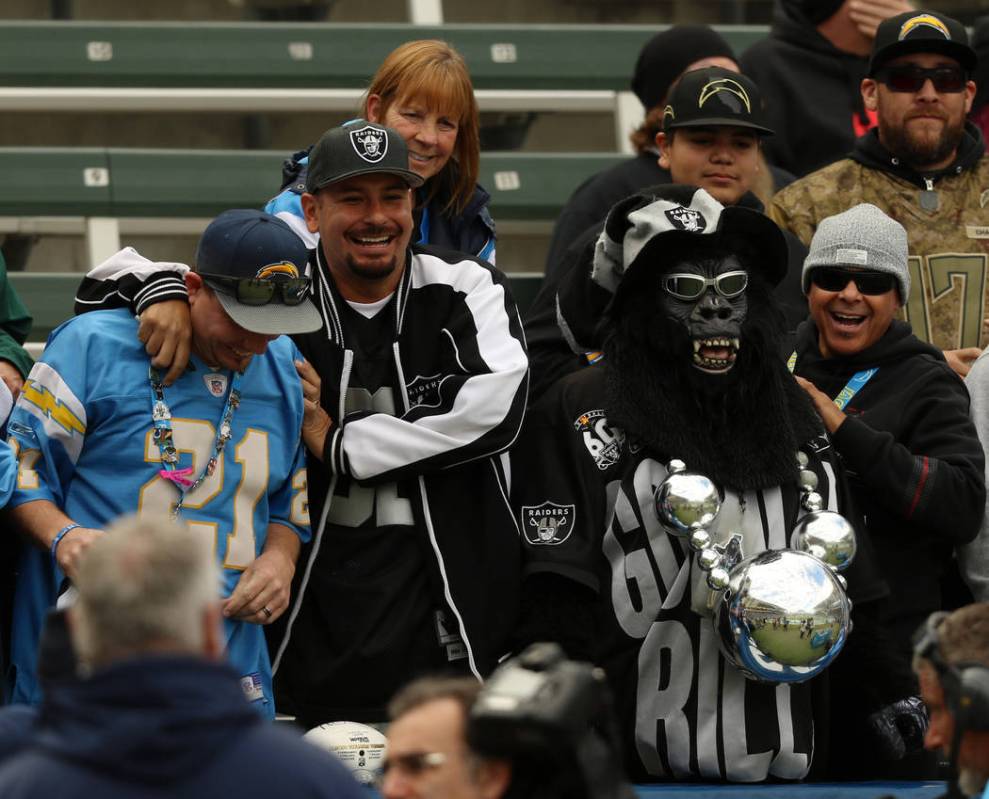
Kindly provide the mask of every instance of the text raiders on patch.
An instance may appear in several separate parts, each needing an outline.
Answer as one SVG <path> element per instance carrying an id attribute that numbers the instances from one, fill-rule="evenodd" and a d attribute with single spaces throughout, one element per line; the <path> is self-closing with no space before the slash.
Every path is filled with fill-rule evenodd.
<path id="1" fill-rule="evenodd" d="M 370 126 L 366 126 L 355 131 L 351 131 L 350 135 L 353 147 L 359 156 L 370 163 L 377 163 L 383 159 L 387 151 L 387 138 L 384 131 Z"/>
<path id="2" fill-rule="evenodd" d="M 703 216 L 699 211 L 680 206 L 666 210 L 665 214 L 675 228 L 682 230 L 693 232 L 698 232 L 703 231 L 706 227 L 706 221 Z"/>
<path id="3" fill-rule="evenodd" d="M 522 506 L 521 517 L 523 533 L 529 544 L 536 545 L 557 545 L 563 543 L 572 534 L 575 518 L 575 504 L 561 505 L 548 501 L 536 506 Z"/>
<path id="4" fill-rule="evenodd" d="M 411 407 L 439 407 L 441 403 L 441 388 L 444 377 L 439 374 L 427 376 L 417 375 L 406 387 L 409 402 Z"/>

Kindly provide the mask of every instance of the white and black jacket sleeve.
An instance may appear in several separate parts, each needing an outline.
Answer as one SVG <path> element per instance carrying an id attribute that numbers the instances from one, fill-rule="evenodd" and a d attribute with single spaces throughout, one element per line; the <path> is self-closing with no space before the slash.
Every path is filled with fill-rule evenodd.
<path id="1" fill-rule="evenodd" d="M 141 314 L 148 306 L 161 301 L 188 298 L 184 277 L 189 267 L 183 264 L 168 262 L 152 262 L 130 247 L 126 247 L 92 269 L 83 279 L 77 291 L 74 309 L 77 315 L 88 311 L 127 307 L 135 314 Z"/>
<path id="2" fill-rule="evenodd" d="M 490 266 L 471 259 L 452 264 L 439 256 L 418 254 L 412 272 L 398 290 L 399 336 L 393 347 L 400 392 L 394 414 L 363 412 L 347 415 L 328 434 L 323 458 L 331 470 L 362 482 L 379 483 L 439 471 L 503 452 L 515 441 L 521 427 L 528 391 L 528 362 L 520 318 L 504 276 Z"/>

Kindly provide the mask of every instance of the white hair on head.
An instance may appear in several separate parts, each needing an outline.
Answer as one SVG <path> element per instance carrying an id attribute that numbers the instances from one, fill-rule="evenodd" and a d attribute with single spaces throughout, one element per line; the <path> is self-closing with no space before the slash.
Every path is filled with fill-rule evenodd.
<path id="1" fill-rule="evenodd" d="M 160 650 L 202 653 L 205 645 L 203 614 L 219 597 L 219 571 L 213 550 L 214 538 L 163 516 L 122 517 L 106 529 L 106 535 L 92 545 L 82 558 L 75 584 L 79 596 L 73 611 L 73 641 L 81 661 L 90 666 L 97 666 L 144 653 Z"/>

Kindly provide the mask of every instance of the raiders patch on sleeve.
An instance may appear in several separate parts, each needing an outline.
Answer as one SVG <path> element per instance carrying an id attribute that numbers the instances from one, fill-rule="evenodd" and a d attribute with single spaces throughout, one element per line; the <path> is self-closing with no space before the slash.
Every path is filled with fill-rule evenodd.
<path id="1" fill-rule="evenodd" d="M 575 504 L 562 505 L 547 501 L 537 506 L 523 506 L 521 510 L 521 518 L 523 533 L 529 544 L 536 545 L 555 545 L 562 544 L 572 534 L 575 518 Z"/>

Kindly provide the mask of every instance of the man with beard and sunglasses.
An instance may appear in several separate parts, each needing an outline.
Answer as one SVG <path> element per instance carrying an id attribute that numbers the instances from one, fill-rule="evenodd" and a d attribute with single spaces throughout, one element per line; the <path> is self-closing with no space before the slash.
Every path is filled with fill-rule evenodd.
<path id="1" fill-rule="evenodd" d="M 785 328 L 773 289 L 787 271 L 786 241 L 777 226 L 755 210 L 720 204 L 702 188 L 672 184 L 641 191 L 612 208 L 589 263 L 579 266 L 589 300 L 596 305 L 605 358 L 556 382 L 530 410 L 513 455 L 513 497 L 524 546 L 523 604 L 516 648 L 544 639 L 558 642 L 571 658 L 591 660 L 605 669 L 615 698 L 629 770 L 634 780 L 797 780 L 807 777 L 828 733 L 822 682 L 773 684 L 750 680 L 730 659 L 719 656 L 719 638 L 711 619 L 718 600 L 704 579 L 704 554 L 694 554 L 684 539 L 668 535 L 658 517 L 656 491 L 680 460 L 691 473 L 707 476 L 721 491 L 720 509 L 705 532 L 713 546 L 739 546 L 742 558 L 792 546 L 794 525 L 804 516 L 798 472 L 809 472 L 828 509 L 847 513 L 845 482 L 814 409 L 777 354 Z M 860 679 L 879 685 L 868 709 L 899 720 L 907 715 L 901 703 L 913 690 L 908 666 L 881 668 L 882 652 L 867 654 L 883 637 L 874 623 L 885 588 L 875 574 L 868 541 L 864 541 L 846 576 L 857 616 L 848 647 L 830 668 L 850 659 Z M 828 764 L 821 756 L 815 776 Z"/>
<path id="2" fill-rule="evenodd" d="M 985 501 L 983 454 L 969 411 L 969 396 L 962 381 L 949 367 L 938 349 L 919 340 L 895 314 L 912 296 L 905 229 L 874 206 L 865 203 L 820 222 L 802 272 L 812 317 L 798 329 L 796 348 L 789 361 L 798 381 L 810 396 L 845 467 L 856 504 L 891 592 L 881 618 L 903 663 L 910 663 L 912 631 L 932 612 L 956 606 L 963 591 L 954 562 L 955 548 L 972 541 L 979 532 Z M 862 686 L 851 676 L 845 689 L 850 699 L 842 704 L 846 732 L 837 743 L 838 757 L 854 777 L 867 778 L 876 774 L 872 751 L 863 761 L 866 715 L 855 700 Z M 933 758 L 916 757 L 886 775 L 907 778 L 933 777 Z"/>
<path id="3" fill-rule="evenodd" d="M 989 162 L 980 130 L 965 120 L 977 88 L 971 78 L 978 59 L 963 24 L 940 13 L 906 12 L 879 24 L 867 76 L 860 85 L 865 107 L 877 113 L 879 126 L 858 139 L 848 157 L 813 173 L 778 193 L 768 210 L 772 219 L 808 244 L 821 220 L 865 201 L 879 207 L 907 229 L 911 256 L 907 267 L 917 288 L 899 314 L 910 323 L 917 337 L 942 349 L 953 369 L 963 376 L 989 339 L 989 331 L 984 324 L 989 306 Z"/>

